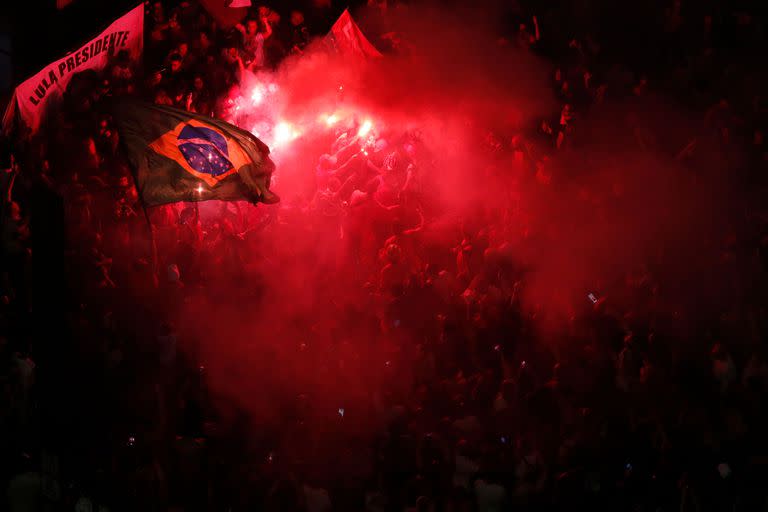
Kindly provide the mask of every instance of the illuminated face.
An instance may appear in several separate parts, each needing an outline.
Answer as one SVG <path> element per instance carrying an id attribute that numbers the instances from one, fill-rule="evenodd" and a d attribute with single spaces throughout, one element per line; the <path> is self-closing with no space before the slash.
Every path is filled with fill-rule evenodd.
<path id="1" fill-rule="evenodd" d="M 304 21 L 304 17 L 302 13 L 298 11 L 293 11 L 291 14 L 291 23 L 295 26 L 301 25 Z"/>
<path id="2" fill-rule="evenodd" d="M 202 78 L 198 77 L 195 77 L 193 84 L 194 88 L 198 91 L 202 91 L 204 84 Z"/>
<path id="3" fill-rule="evenodd" d="M 178 52 L 183 56 L 185 56 L 188 52 L 188 44 L 186 43 L 180 43 L 179 47 L 178 48 Z"/>
<path id="4" fill-rule="evenodd" d="M 171 70 L 174 72 L 178 72 L 181 67 L 181 61 L 179 60 L 175 60 L 171 61 Z"/>
<path id="5" fill-rule="evenodd" d="M 246 27 L 247 29 L 248 34 L 253 35 L 257 33 L 258 29 L 258 25 L 256 21 L 254 20 L 249 20 Z"/>

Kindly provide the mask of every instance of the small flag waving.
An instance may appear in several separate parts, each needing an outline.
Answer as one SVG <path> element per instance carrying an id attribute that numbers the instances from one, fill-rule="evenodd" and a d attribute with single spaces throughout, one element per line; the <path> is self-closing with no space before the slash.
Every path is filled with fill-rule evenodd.
<path id="1" fill-rule="evenodd" d="M 249 132 L 219 120 L 174 108 L 135 101 L 118 101 L 111 106 L 122 143 L 134 172 L 138 191 L 146 206 L 150 206 L 182 201 L 228 200 L 246 200 L 271 204 L 278 202 L 280 198 L 268 189 L 275 165 L 269 157 L 269 148 Z"/>
<path id="2" fill-rule="evenodd" d="M 348 10 L 345 10 L 334 24 L 326 37 L 326 42 L 338 53 L 345 55 L 357 57 L 372 58 L 381 57 L 382 55 L 366 37 L 355 22 Z"/>

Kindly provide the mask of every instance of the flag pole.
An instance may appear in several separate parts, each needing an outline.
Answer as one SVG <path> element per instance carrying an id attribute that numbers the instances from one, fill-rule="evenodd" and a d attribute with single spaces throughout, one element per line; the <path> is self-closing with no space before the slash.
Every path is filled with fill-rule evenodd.
<path id="1" fill-rule="evenodd" d="M 203 232 L 201 217 L 200 216 L 199 201 L 194 201 L 195 208 L 196 234 L 196 245 L 195 249 L 199 252 L 202 246 Z"/>
<path id="2" fill-rule="evenodd" d="M 158 272 L 158 253 L 156 241 L 153 228 L 146 205 L 143 205 L 144 217 L 148 228 L 150 240 L 152 273 L 154 285 L 155 289 L 159 287 Z"/>

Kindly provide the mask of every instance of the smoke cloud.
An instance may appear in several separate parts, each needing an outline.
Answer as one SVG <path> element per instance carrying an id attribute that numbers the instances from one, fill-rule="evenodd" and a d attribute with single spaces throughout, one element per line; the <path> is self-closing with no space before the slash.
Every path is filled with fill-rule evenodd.
<path id="1" fill-rule="evenodd" d="M 698 320 L 742 296 L 752 268 L 748 256 L 726 250 L 728 237 L 739 237 L 749 205 L 743 185 L 732 179 L 728 170 L 740 165 L 739 150 L 725 148 L 701 128 L 702 115 L 684 111 L 655 96 L 615 98 L 608 89 L 606 102 L 576 116 L 575 131 L 554 155 L 546 159 L 533 139 L 542 119 L 558 118 L 560 110 L 549 83 L 553 65 L 497 40 L 494 19 L 486 14 L 411 9 L 387 14 L 387 30 L 398 32 L 405 54 L 364 62 L 328 56 L 316 47 L 303 56 L 290 58 L 268 79 L 280 88 L 270 99 L 269 123 L 289 123 L 290 143 L 271 145 L 278 168 L 273 189 L 284 199 L 280 205 L 247 209 L 260 227 L 245 236 L 247 254 L 216 255 L 205 271 L 215 284 L 197 294 L 180 311 L 179 329 L 201 355 L 220 402 L 249 412 L 262 426 L 288 417 L 337 418 L 333 427 L 365 434 L 377 424 L 369 403 L 406 390 L 414 369 L 396 367 L 406 349 L 377 328 L 384 308 L 373 293 L 378 275 L 365 272 L 349 242 L 354 212 L 340 219 L 305 205 L 315 193 L 315 167 L 344 123 L 372 123 L 372 130 L 394 146 L 406 132 L 418 131 L 425 157 L 423 190 L 425 226 L 419 240 L 434 251 L 429 261 L 455 274 L 453 247 L 469 236 L 479 246 L 501 247 L 522 277 L 522 308 L 537 315 L 542 334 L 552 334 L 588 307 L 587 293 L 595 293 L 620 314 L 637 307 L 637 298 L 622 293 L 627 276 L 649 271 L 658 284 L 657 297 L 671 311 L 686 312 Z M 368 231 L 390 235 L 392 222 L 370 221 Z M 697 141 L 693 156 L 673 157 L 691 140 Z M 370 13 L 360 13 L 369 27 L 384 23 Z M 519 151 L 494 152 L 487 149 L 497 143 Z M 242 84 L 245 98 L 251 85 Z M 416 223 L 408 216 L 398 222 Z M 341 120 L 331 126 L 330 115 Z"/>

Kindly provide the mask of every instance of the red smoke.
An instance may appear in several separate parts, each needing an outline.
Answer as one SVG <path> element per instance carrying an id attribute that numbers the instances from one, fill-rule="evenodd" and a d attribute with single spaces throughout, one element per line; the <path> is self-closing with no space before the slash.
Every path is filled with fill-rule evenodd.
<path id="1" fill-rule="evenodd" d="M 696 169 L 671 160 L 666 147 L 681 147 L 695 134 L 690 127 L 698 121 L 652 97 L 599 105 L 579 122 L 573 144 L 533 170 L 510 153 L 494 154 L 486 149 L 490 129 L 500 136 L 503 145 L 559 108 L 548 84 L 549 65 L 524 52 L 498 44 L 484 20 L 450 18 L 431 11 L 418 16 L 411 11 L 406 19 L 391 14 L 390 20 L 412 47 L 406 55 L 365 62 L 331 58 L 318 51 L 290 59 L 270 79 L 279 87 L 270 106 L 270 122 L 282 124 L 284 143 L 273 148 L 278 170 L 273 188 L 284 199 L 279 206 L 247 208 L 252 221 L 265 224 L 247 234 L 244 254 L 228 254 L 206 270 L 214 285 L 198 293 L 181 310 L 179 328 L 196 345 L 222 403 L 245 409 L 261 422 L 279 421 L 301 409 L 312 418 L 335 418 L 339 408 L 345 408 L 344 425 L 365 433 L 375 420 L 366 407 L 383 395 L 407 391 L 414 369 L 400 366 L 407 358 L 397 340 L 378 333 L 384 304 L 373 292 L 378 274 L 365 271 L 350 248 L 349 218 L 339 221 L 307 206 L 315 191 L 315 167 L 320 156 L 328 152 L 338 127 L 371 122 L 372 130 L 392 143 L 405 131 L 418 130 L 430 157 L 424 193 L 429 203 L 420 243 L 436 250 L 433 262 L 455 274 L 456 259 L 450 248 L 481 231 L 488 246 L 501 248 L 524 273 L 522 299 L 525 310 L 546 313 L 539 316 L 542 333 L 554 332 L 587 306 L 587 294 L 594 291 L 619 312 L 633 307 L 633 298 L 617 295 L 627 275 L 651 265 L 662 283 L 660 292 L 673 308 L 713 307 L 740 292 L 730 285 L 733 267 L 719 261 L 722 238 L 734 229 L 732 200 L 740 196 L 713 158 L 703 156 Z M 364 218 L 371 232 L 391 232 L 392 222 Z M 641 131 L 656 139 L 652 150 L 641 149 L 637 142 Z M 717 151 L 701 141 L 701 152 Z"/>

